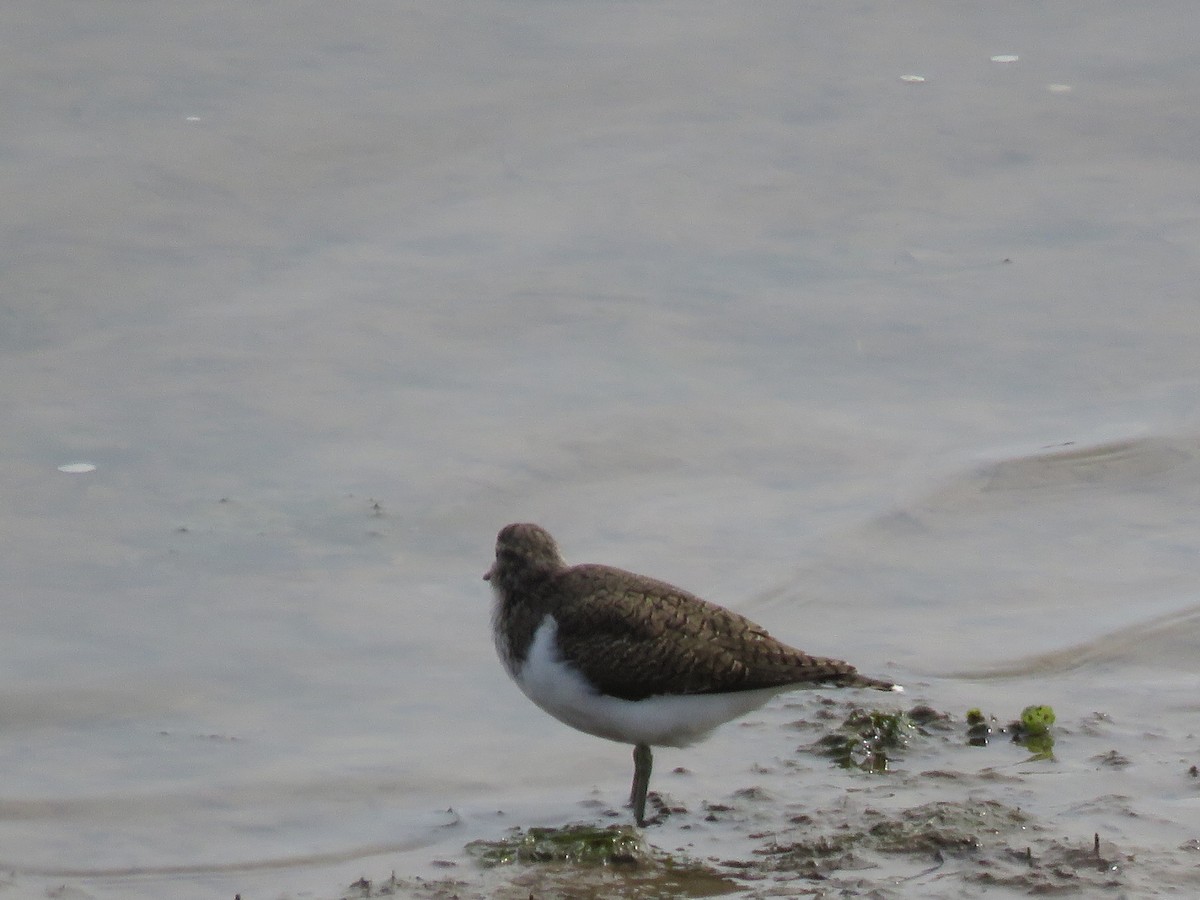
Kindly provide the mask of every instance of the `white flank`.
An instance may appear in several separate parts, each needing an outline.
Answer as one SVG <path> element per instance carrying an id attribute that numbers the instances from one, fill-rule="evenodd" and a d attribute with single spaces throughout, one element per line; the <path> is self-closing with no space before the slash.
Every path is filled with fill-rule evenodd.
<path id="1" fill-rule="evenodd" d="M 533 702 L 560 721 L 586 733 L 622 743 L 640 743 L 656 746 L 682 747 L 704 738 L 719 725 L 760 707 L 784 688 L 712 694 L 680 695 L 659 695 L 634 702 L 603 695 L 576 669 L 561 658 L 556 641 L 557 623 L 548 614 L 538 628 L 523 665 L 512 674 L 519 687 Z"/>

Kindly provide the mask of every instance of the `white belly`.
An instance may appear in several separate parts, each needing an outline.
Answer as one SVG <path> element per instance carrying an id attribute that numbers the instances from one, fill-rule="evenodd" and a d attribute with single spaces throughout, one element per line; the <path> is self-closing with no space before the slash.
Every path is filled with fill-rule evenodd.
<path id="1" fill-rule="evenodd" d="M 521 689 L 534 703 L 559 720 L 581 731 L 617 742 L 658 746 L 682 747 L 704 738 L 719 725 L 760 707 L 781 690 L 776 688 L 719 694 L 663 695 L 632 701 L 602 695 L 576 670 L 559 658 L 555 637 L 557 625 L 549 614 L 539 627 L 523 665 L 511 673 Z"/>

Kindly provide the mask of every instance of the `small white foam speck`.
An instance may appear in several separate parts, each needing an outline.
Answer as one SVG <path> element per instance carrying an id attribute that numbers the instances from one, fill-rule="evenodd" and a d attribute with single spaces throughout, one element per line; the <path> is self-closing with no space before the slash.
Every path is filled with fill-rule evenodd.
<path id="1" fill-rule="evenodd" d="M 909 83 L 924 83 L 927 79 L 923 76 L 915 74 L 905 74 L 900 76 L 900 80 Z"/>
<path id="2" fill-rule="evenodd" d="M 59 471 L 70 474 L 83 474 L 95 471 L 97 467 L 93 464 L 85 462 L 76 462 L 61 465 L 57 467 Z"/>
<path id="3" fill-rule="evenodd" d="M 1053 93 L 1070 93 L 1073 89 L 1071 85 L 1056 83 L 1046 85 L 1047 90 Z"/>
<path id="4" fill-rule="evenodd" d="M 990 61 L 997 63 L 1011 63 L 1019 60 L 1019 56 L 1015 54 L 1001 54 L 999 55 L 994 55 L 990 57 Z"/>

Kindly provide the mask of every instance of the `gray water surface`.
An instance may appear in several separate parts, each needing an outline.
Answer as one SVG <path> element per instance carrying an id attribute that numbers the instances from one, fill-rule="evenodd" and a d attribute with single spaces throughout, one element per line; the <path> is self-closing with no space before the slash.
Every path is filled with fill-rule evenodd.
<path id="1" fill-rule="evenodd" d="M 1012 717 L 1028 702 L 1052 702 L 1068 724 L 1103 709 L 1141 770 L 1095 774 L 1082 747 L 1038 812 L 1068 818 L 1091 797 L 1126 792 L 1145 829 L 1126 825 L 1131 848 L 1174 848 L 1195 837 L 1196 788 L 1176 772 L 1195 759 L 1200 520 L 1198 67 L 1193 3 L 940 5 L 845 4 L 51 3 L 0 9 L 0 236 L 0 542 L 5 578 L 0 597 L 0 844 L 11 897 L 66 887 L 91 897 L 338 896 L 360 874 L 415 873 L 502 825 L 572 820 L 589 790 L 618 808 L 629 779 L 628 749 L 573 733 L 534 709 L 504 677 L 491 647 L 486 569 L 501 525 L 531 519 L 552 530 L 570 561 L 602 561 L 670 580 L 752 616 L 787 641 L 908 683 L 911 697 L 958 714 L 980 704 Z M 702 747 L 662 757 L 663 787 L 699 801 L 732 789 L 756 759 L 789 753 L 795 744 L 729 725 Z M 836 774 L 818 773 L 813 791 L 842 791 Z M 786 720 L 778 705 L 755 721 Z"/>

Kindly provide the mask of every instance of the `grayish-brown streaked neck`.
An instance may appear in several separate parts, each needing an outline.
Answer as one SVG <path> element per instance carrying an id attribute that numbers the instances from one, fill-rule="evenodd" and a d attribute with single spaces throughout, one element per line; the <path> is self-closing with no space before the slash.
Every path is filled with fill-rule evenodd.
<path id="1" fill-rule="evenodd" d="M 518 590 L 523 585 L 567 568 L 555 540 L 545 529 L 531 523 L 515 523 L 502 528 L 497 537 L 495 563 L 485 576 L 496 588 L 507 593 Z"/>
<path id="2" fill-rule="evenodd" d="M 494 637 L 498 652 L 510 675 L 517 680 L 519 666 L 523 663 L 537 628 L 557 604 L 553 577 L 567 568 L 554 539 L 544 528 L 530 523 L 514 523 L 503 528 L 497 536 L 495 562 L 484 576 L 491 584 L 495 598 L 493 614 Z"/>

